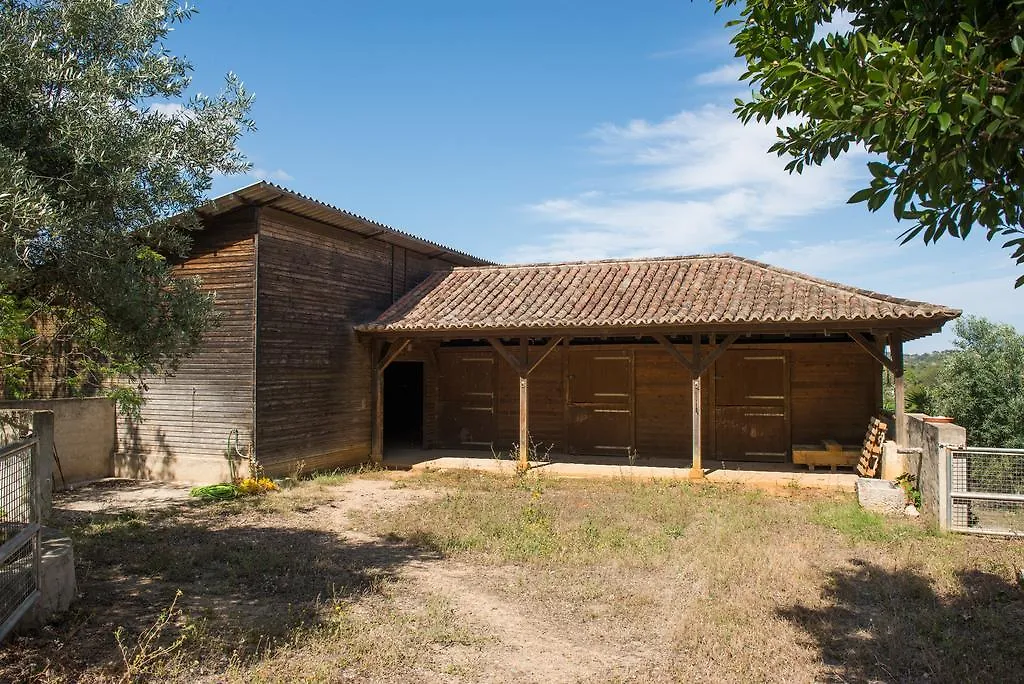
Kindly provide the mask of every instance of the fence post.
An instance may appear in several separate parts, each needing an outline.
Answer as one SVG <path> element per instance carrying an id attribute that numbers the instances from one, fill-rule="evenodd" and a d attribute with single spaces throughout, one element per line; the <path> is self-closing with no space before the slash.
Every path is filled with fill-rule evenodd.
<path id="1" fill-rule="evenodd" d="M 34 479 L 39 505 L 40 523 L 49 518 L 52 511 L 52 491 L 53 487 L 52 478 L 54 459 L 54 413 L 49 411 L 38 411 L 33 413 L 32 422 L 32 431 L 38 440 L 36 456 L 33 460 Z"/>
<path id="2" fill-rule="evenodd" d="M 948 532 L 951 526 L 951 515 L 952 451 L 948 446 L 940 445 L 939 453 L 942 460 L 938 465 L 938 524 L 941 531 Z"/>

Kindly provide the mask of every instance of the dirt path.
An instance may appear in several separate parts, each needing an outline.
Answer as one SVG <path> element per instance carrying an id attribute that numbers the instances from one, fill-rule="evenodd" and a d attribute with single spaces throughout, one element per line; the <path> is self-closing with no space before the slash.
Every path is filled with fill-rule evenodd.
<path id="1" fill-rule="evenodd" d="M 481 638 L 472 644 L 448 648 L 439 657 L 445 661 L 438 664 L 442 670 L 457 665 L 472 673 L 471 681 L 500 682 L 570 682 L 626 679 L 630 673 L 635 673 L 652 654 L 645 648 L 620 649 L 588 630 L 530 608 L 530 602 L 509 600 L 515 593 L 496 590 L 508 582 L 508 568 L 471 565 L 450 560 L 421 558 L 408 563 L 400 572 L 401 578 L 409 583 L 411 592 L 424 598 L 435 597 L 444 600 Z M 416 502 L 442 495 L 436 490 L 396 487 L 393 480 L 356 479 L 338 488 L 336 499 L 316 511 L 347 539 L 365 543 L 383 540 L 358 528 L 359 514 L 404 508 Z"/>
<path id="2" fill-rule="evenodd" d="M 642 664 L 646 654 L 639 651 L 623 653 L 589 633 L 526 608 L 527 602 L 514 603 L 482 585 L 492 583 L 495 578 L 475 567 L 443 561 L 413 564 L 405 574 L 421 590 L 450 600 L 456 611 L 491 638 L 471 654 L 463 654 L 462 658 L 471 662 L 481 676 L 475 681 L 559 682 L 622 680 Z"/>
<path id="3" fill-rule="evenodd" d="M 55 508 L 71 516 L 169 512 L 158 532 L 168 548 L 187 549 L 188 562 L 176 566 L 173 560 L 121 576 L 120 568 L 111 570 L 120 588 L 131 584 L 135 575 L 175 576 L 174 586 L 184 588 L 186 595 L 229 622 L 245 618 L 273 638 L 285 638 L 287 631 L 269 635 L 282 604 L 316 603 L 307 586 L 297 587 L 286 582 L 295 569 L 278 574 L 256 570 L 244 584 L 269 582 L 272 599 L 257 601 L 231 594 L 233 583 L 211 590 L 202 574 L 212 565 L 248 562 L 247 549 L 256 543 L 283 549 L 301 545 L 311 564 L 326 563 L 325 577 L 309 574 L 313 582 L 332 581 L 353 568 L 365 573 L 380 573 L 395 582 L 394 590 L 380 595 L 400 617 L 396 625 L 414 625 L 426 606 L 444 606 L 456 628 L 469 637 L 451 642 L 431 642 L 419 653 L 396 664 L 397 669 L 382 668 L 370 675 L 369 681 L 405 681 L 532 682 L 626 681 L 641 678 L 656 653 L 645 639 L 632 638 L 599 619 L 579 619 L 567 597 L 537 601 L 522 592 L 533 582 L 536 569 L 471 563 L 445 558 L 371 532 L 364 516 L 400 510 L 445 494 L 443 490 L 404 485 L 401 472 L 353 478 L 338 485 L 308 484 L 276 494 L 280 511 L 259 509 L 232 520 L 205 517 L 208 509 L 189 499 L 187 486 L 127 480 L 103 481 L 55 496 Z M 132 616 L 122 610 L 117 616 L 117 623 L 151 622 L 149 615 Z M 152 533 L 139 530 L 130 545 L 153 543 Z M 142 602 L 134 594 L 118 599 L 145 608 L 152 600 Z M 616 598 L 602 595 L 597 602 L 613 605 Z M 152 584 L 142 583 L 135 593 L 154 590 Z M 396 626 L 390 638 L 407 639 Z M 279 563 L 291 568 L 283 551 Z M 109 596 L 110 589 L 89 588 Z M 420 621 L 421 628 L 430 629 L 434 625 Z"/>

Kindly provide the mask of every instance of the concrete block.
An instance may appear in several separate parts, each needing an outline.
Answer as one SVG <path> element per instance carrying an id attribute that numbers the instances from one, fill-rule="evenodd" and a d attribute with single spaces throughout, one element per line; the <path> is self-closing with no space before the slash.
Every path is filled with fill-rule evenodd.
<path id="1" fill-rule="evenodd" d="M 865 509 L 883 513 L 903 513 L 906 503 L 906 497 L 903 490 L 890 481 L 870 478 L 860 477 L 857 482 L 856 489 L 860 505 Z"/>
<path id="2" fill-rule="evenodd" d="M 43 528 L 41 545 L 40 598 L 19 622 L 16 631 L 20 631 L 38 628 L 50 622 L 54 616 L 67 610 L 75 598 L 77 591 L 72 541 L 60 531 L 50 528 Z"/>
<path id="3" fill-rule="evenodd" d="M 895 441 L 889 440 L 883 444 L 883 450 L 880 467 L 880 475 L 882 480 L 894 480 L 902 474 L 907 471 L 907 462 L 904 454 L 900 452 L 899 447 Z"/>

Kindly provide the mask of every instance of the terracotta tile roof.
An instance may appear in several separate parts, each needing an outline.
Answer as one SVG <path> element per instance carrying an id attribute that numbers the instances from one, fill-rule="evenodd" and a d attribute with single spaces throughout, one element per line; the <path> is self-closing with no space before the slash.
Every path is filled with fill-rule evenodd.
<path id="1" fill-rule="evenodd" d="M 806 324 L 856 322 L 898 322 L 937 327 L 962 313 L 956 309 L 888 296 L 820 279 L 729 254 L 684 257 L 505 266 L 462 267 L 432 275 L 371 323 L 358 327 L 367 332 L 489 331 L 602 328 L 686 328 L 721 325 L 723 329 L 736 324 Z"/>

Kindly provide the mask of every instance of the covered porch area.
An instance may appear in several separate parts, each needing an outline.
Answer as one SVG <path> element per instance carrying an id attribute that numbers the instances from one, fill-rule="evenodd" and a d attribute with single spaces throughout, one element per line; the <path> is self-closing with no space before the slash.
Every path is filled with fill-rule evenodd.
<path id="1" fill-rule="evenodd" d="M 935 332 L 958 311 L 858 290 L 729 255 L 670 259 L 499 267 L 460 268 L 432 276 L 372 323 L 358 328 L 370 341 L 374 392 L 371 455 L 375 461 L 400 458 L 388 442 L 389 411 L 399 390 L 387 378 L 393 364 L 421 364 L 400 375 L 418 378 L 422 401 L 412 401 L 399 421 L 409 421 L 420 442 L 398 446 L 476 452 L 477 456 L 442 456 L 475 464 L 515 460 L 525 468 L 665 468 L 693 479 L 749 472 L 792 472 L 795 444 L 848 445 L 856 451 L 870 419 L 882 410 L 882 367 L 894 373 L 896 389 L 896 442 L 903 442 L 902 342 Z"/>

